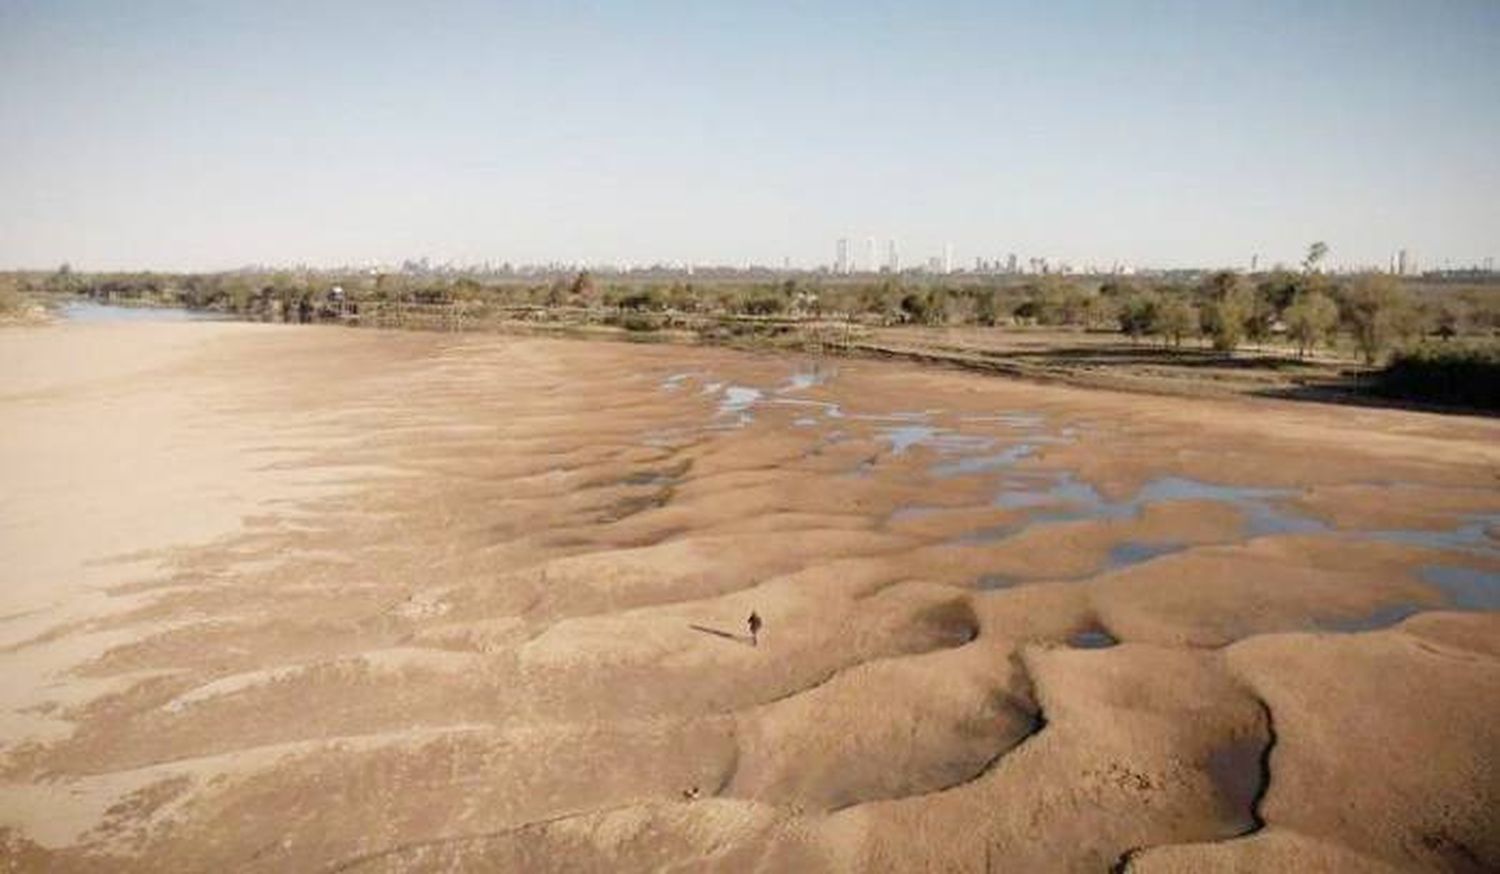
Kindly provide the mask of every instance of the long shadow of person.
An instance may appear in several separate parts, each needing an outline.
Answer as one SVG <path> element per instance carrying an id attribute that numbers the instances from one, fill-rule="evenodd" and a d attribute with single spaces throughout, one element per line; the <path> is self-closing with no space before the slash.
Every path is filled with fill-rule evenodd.
<path id="1" fill-rule="evenodd" d="M 756 646 L 757 644 L 755 637 L 751 635 L 741 635 L 720 629 L 694 624 L 690 624 L 689 627 L 694 630 L 702 633 L 709 634 L 749 646 Z"/>

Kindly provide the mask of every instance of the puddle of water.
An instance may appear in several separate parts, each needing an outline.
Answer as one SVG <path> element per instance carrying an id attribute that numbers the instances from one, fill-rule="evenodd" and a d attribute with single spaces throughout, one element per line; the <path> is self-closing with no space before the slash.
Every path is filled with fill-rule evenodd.
<path id="1" fill-rule="evenodd" d="M 70 321 L 85 323 L 220 321 L 232 318 L 226 314 L 165 307 L 139 307 L 104 304 L 88 301 L 72 301 L 60 307 L 61 316 Z"/>
<path id="2" fill-rule="evenodd" d="M 956 453 L 982 451 L 993 445 L 994 438 L 960 434 L 949 429 L 925 425 L 902 425 L 877 428 L 877 438 L 891 442 L 892 454 L 899 455 L 916 446 L 924 446 L 943 453 Z"/>
<path id="3" fill-rule="evenodd" d="M 682 473 L 686 470 L 685 466 L 680 466 L 674 470 L 642 470 L 631 473 L 621 478 L 618 484 L 626 486 L 648 486 L 671 485 L 676 483 L 681 479 Z"/>
<path id="4" fill-rule="evenodd" d="M 1008 509 L 1022 509 L 1053 504 L 1055 500 L 1048 495 L 1016 491 L 1017 492 L 1003 492 L 994 502 L 997 507 Z"/>
<path id="5" fill-rule="evenodd" d="M 1100 627 L 1091 627 L 1076 632 L 1068 638 L 1068 645 L 1074 648 L 1083 649 L 1099 649 L 1112 647 L 1119 643 L 1118 639 Z"/>
<path id="6" fill-rule="evenodd" d="M 1000 453 L 980 456 L 971 456 L 934 465 L 929 469 L 930 474 L 942 478 L 993 472 L 1013 466 L 1023 459 L 1035 453 L 1038 448 L 1036 443 L 1021 443 L 1009 447 Z"/>
<path id="7" fill-rule="evenodd" d="M 1248 502 L 1238 505 L 1245 513 L 1244 527 L 1248 537 L 1256 537 L 1279 534 L 1319 533 L 1328 531 L 1330 526 L 1320 520 L 1300 515 L 1275 506 L 1258 502 Z"/>
<path id="8" fill-rule="evenodd" d="M 1221 485 L 1178 476 L 1167 476 L 1155 479 L 1143 485 L 1137 493 L 1135 500 L 1144 503 L 1168 500 L 1199 500 L 1227 502 L 1273 498 L 1291 494 L 1286 490 Z"/>
<path id="9" fill-rule="evenodd" d="M 791 423 L 796 427 L 809 427 L 818 425 L 818 420 L 808 417 L 798 417 Z"/>
<path id="10" fill-rule="evenodd" d="M 1377 630 L 1394 625 L 1417 613 L 1430 608 L 1409 601 L 1380 607 L 1366 615 L 1352 618 L 1323 619 L 1315 622 L 1315 627 L 1321 630 L 1344 632 L 1360 632 Z"/>
<path id="11" fill-rule="evenodd" d="M 681 388 L 684 382 L 689 378 L 690 374 L 686 373 L 678 373 L 667 376 L 659 385 L 660 390 L 675 391 Z"/>
<path id="12" fill-rule="evenodd" d="M 1461 610 L 1500 611 L 1500 572 L 1486 571 L 1474 568 L 1443 565 L 1427 565 L 1420 569 L 1419 574 L 1424 581 L 1437 588 L 1447 597 L 1449 607 Z"/>
<path id="13" fill-rule="evenodd" d="M 987 573 L 979 576 L 976 580 L 976 586 L 982 590 L 996 590 L 1008 588 L 1016 585 L 1022 581 L 1019 577 L 995 573 Z"/>
<path id="14" fill-rule="evenodd" d="M 1010 412 L 991 415 L 962 417 L 961 421 L 967 423 L 990 423 L 999 424 L 1018 429 L 1029 429 L 1040 428 L 1045 422 L 1044 417 L 1038 414 Z"/>
<path id="15" fill-rule="evenodd" d="M 893 454 L 900 455 L 910 448 L 931 440 L 938 434 L 939 429 L 933 427 L 912 425 L 906 426 L 883 428 L 879 430 L 879 436 L 889 441 L 892 445 Z"/>
<path id="16" fill-rule="evenodd" d="M 1023 524 L 1004 525 L 990 526 L 967 532 L 955 538 L 950 542 L 956 545 L 977 546 L 988 544 L 1004 539 L 1027 527 Z"/>
<path id="17" fill-rule="evenodd" d="M 1160 501 L 1213 501 L 1232 505 L 1245 514 L 1245 534 L 1255 537 L 1271 534 L 1305 534 L 1318 531 L 1328 531 L 1328 522 L 1278 507 L 1275 500 L 1295 495 L 1291 489 L 1256 489 L 1246 486 L 1228 486 L 1180 477 L 1162 477 L 1145 484 L 1134 500 L 1138 506 Z"/>
<path id="18" fill-rule="evenodd" d="M 1115 503 L 1107 501 L 1092 485 L 1076 479 L 1068 472 L 1057 477 L 1050 485 L 1040 488 L 1003 489 L 993 501 L 997 506 L 1010 509 L 1023 509 L 1033 507 L 1054 507 L 1031 515 L 1021 528 L 1031 525 L 1084 520 L 1106 520 L 1132 517 L 1138 513 L 1139 506 L 1133 501 Z"/>
<path id="19" fill-rule="evenodd" d="M 943 411 L 940 410 L 931 410 L 927 411 L 900 411 L 878 414 L 857 414 L 852 416 L 855 420 L 878 422 L 924 422 L 930 420 L 934 415 Z"/>
<path id="20" fill-rule="evenodd" d="M 758 389 L 751 387 L 736 385 L 730 385 L 723 390 L 723 397 L 719 405 L 717 415 L 721 417 L 731 415 L 744 414 L 763 397 L 763 393 Z"/>
<path id="21" fill-rule="evenodd" d="M 677 427 L 649 431 L 640 438 L 643 445 L 654 448 L 663 449 L 681 449 L 692 445 L 699 441 L 704 429 L 696 427 Z"/>
<path id="22" fill-rule="evenodd" d="M 1228 825 L 1240 833 L 1251 831 L 1260 825 L 1253 808 L 1267 778 L 1262 761 L 1262 756 L 1265 748 L 1261 740 L 1254 738 L 1236 738 L 1209 751 L 1205 763 L 1205 769 L 1216 790 L 1218 805 Z"/>
<path id="23" fill-rule="evenodd" d="M 1238 508 L 1245 516 L 1245 529 L 1247 536 L 1254 537 L 1275 534 L 1326 532 L 1330 527 L 1320 520 L 1305 516 L 1277 506 L 1273 501 L 1295 495 L 1292 490 L 1219 485 L 1181 477 L 1171 476 L 1156 479 L 1144 485 L 1133 500 L 1137 506 L 1168 500 L 1196 500 L 1228 503 Z"/>
<path id="24" fill-rule="evenodd" d="M 1230 504 L 1242 513 L 1247 538 L 1272 534 L 1328 531 L 1326 523 L 1285 509 L 1273 501 L 1292 495 L 1288 490 L 1226 486 L 1175 476 L 1157 478 L 1144 484 L 1131 499 L 1118 502 L 1108 501 L 1091 485 L 1064 472 L 1045 488 L 1003 489 L 994 501 L 996 506 L 1013 509 L 1059 505 L 1057 509 L 1045 510 L 1031 515 L 1026 525 L 1088 520 L 1092 521 L 1135 518 L 1149 504 L 1170 501 L 1198 500 Z"/>
<path id="25" fill-rule="evenodd" d="M 943 508 L 931 506 L 904 506 L 891 511 L 887 517 L 887 523 L 898 523 L 903 521 L 924 518 L 942 512 Z"/>
<path id="26" fill-rule="evenodd" d="M 776 391 L 780 394 L 793 393 L 824 384 L 833 379 L 837 372 L 837 368 L 826 368 L 820 365 L 814 364 L 810 368 L 800 369 L 792 374 L 784 385 Z"/>
<path id="27" fill-rule="evenodd" d="M 1361 532 L 1357 536 L 1389 542 L 1439 549 L 1454 550 L 1495 557 L 1500 557 L 1500 549 L 1489 535 L 1489 527 L 1500 523 L 1500 514 L 1485 514 L 1464 517 L 1465 521 L 1456 527 L 1446 531 L 1431 531 L 1407 529 Z"/>
<path id="28" fill-rule="evenodd" d="M 843 418 L 844 414 L 840 405 L 836 403 L 821 401 L 793 398 L 777 397 L 769 401 L 774 404 L 788 406 L 814 407 L 821 410 L 826 418 L 835 419 Z"/>
<path id="29" fill-rule="evenodd" d="M 1155 542 L 1127 541 L 1111 547 L 1108 555 L 1106 569 L 1116 569 L 1144 562 L 1185 549 L 1186 545 L 1179 542 Z"/>

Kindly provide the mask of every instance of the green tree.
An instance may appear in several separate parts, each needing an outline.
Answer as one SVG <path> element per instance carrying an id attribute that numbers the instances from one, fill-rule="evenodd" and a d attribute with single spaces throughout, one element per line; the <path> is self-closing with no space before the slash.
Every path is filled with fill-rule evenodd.
<path id="1" fill-rule="evenodd" d="M 1241 276 L 1224 270 L 1210 278 L 1204 289 L 1206 301 L 1201 313 L 1202 329 L 1212 339 L 1215 349 L 1231 352 L 1243 341 L 1247 324 L 1253 313 L 1253 297 Z"/>
<path id="2" fill-rule="evenodd" d="M 1334 301 L 1321 291 L 1312 290 L 1300 293 L 1286 309 L 1284 316 L 1289 337 L 1297 344 L 1299 358 L 1305 357 L 1309 350 L 1331 339 L 1338 325 L 1338 309 Z"/>
<path id="3" fill-rule="evenodd" d="M 785 300 L 773 291 L 761 291 L 759 292 L 747 292 L 740 302 L 739 309 L 747 315 L 764 316 L 769 316 L 781 313 L 785 307 Z"/>
<path id="4" fill-rule="evenodd" d="M 978 324 L 986 326 L 995 326 L 999 320 L 999 305 L 997 299 L 997 292 L 993 289 L 984 288 L 975 292 L 974 309 L 975 320 Z"/>
<path id="5" fill-rule="evenodd" d="M 1470 306 L 1464 299 L 1451 297 L 1438 302 L 1434 316 L 1434 328 L 1437 335 L 1446 341 L 1467 332 L 1470 327 Z"/>
<path id="6" fill-rule="evenodd" d="M 450 298 L 457 301 L 474 301 L 480 299 L 483 295 L 483 289 L 479 282 L 469 277 L 463 277 L 454 282 L 449 291 Z"/>
<path id="7" fill-rule="evenodd" d="M 1027 318 L 1034 318 L 1039 324 L 1052 325 L 1081 324 L 1084 319 L 1087 296 L 1076 284 L 1059 275 L 1049 274 L 1028 285 L 1026 302 L 1017 308 L 1017 315 Z"/>
<path id="8" fill-rule="evenodd" d="M 1135 292 L 1121 302 L 1117 317 L 1121 331 L 1131 338 L 1133 342 L 1138 342 L 1140 337 L 1154 332 L 1159 301 L 1155 294 L 1139 292 Z"/>
<path id="9" fill-rule="evenodd" d="M 45 286 L 48 292 L 67 294 L 75 293 L 82 285 L 70 264 L 65 262 L 47 279 Z"/>
<path id="10" fill-rule="evenodd" d="M 1293 303 L 1299 292 L 1307 287 L 1307 281 L 1293 273 L 1285 270 L 1275 270 L 1258 283 L 1257 290 L 1259 296 L 1270 304 L 1279 316 Z"/>
<path id="11" fill-rule="evenodd" d="M 1414 320 L 1409 298 L 1393 277 L 1380 274 L 1366 274 L 1356 279 L 1346 296 L 1344 303 L 1344 318 L 1359 350 L 1367 364 L 1372 364 L 1387 351 L 1395 340 L 1412 332 Z"/>
<path id="12" fill-rule="evenodd" d="M 616 305 L 623 310 L 637 311 L 662 309 L 662 303 L 655 290 L 651 288 L 627 288 L 622 290 L 614 298 Z"/>
<path id="13" fill-rule="evenodd" d="M 574 305 L 581 306 L 591 306 L 597 302 L 598 294 L 597 286 L 590 272 L 586 270 L 578 273 L 574 278 L 569 288 L 569 302 Z"/>
<path id="14" fill-rule="evenodd" d="M 930 289 L 927 294 L 927 323 L 937 325 L 945 324 L 949 322 L 952 310 L 952 295 L 947 287 L 939 285 Z"/>
<path id="15" fill-rule="evenodd" d="M 0 314 L 10 314 L 19 312 L 25 307 L 25 300 L 19 289 L 19 284 L 16 278 L 10 275 L 0 275 Z"/>
<path id="16" fill-rule="evenodd" d="M 1086 295 L 1083 306 L 1083 323 L 1087 329 L 1092 330 L 1105 326 L 1116 319 L 1120 308 L 1119 302 L 1117 298 L 1100 294 Z"/>
<path id="17" fill-rule="evenodd" d="M 1197 320 L 1193 307 L 1183 295 L 1172 294 L 1165 297 L 1157 309 L 1155 321 L 1155 329 L 1163 338 L 1164 343 L 1170 340 L 1174 348 L 1180 348 L 1182 339 L 1191 333 Z"/>
<path id="18" fill-rule="evenodd" d="M 888 279 L 877 285 L 864 286 L 859 293 L 858 302 L 859 311 L 867 314 L 879 316 L 882 320 L 888 319 L 896 310 L 899 302 L 905 295 L 899 280 Z"/>

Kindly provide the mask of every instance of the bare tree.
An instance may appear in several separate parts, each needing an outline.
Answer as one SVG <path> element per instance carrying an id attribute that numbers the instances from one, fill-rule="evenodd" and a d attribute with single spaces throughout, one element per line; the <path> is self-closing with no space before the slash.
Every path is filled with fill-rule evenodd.
<path id="1" fill-rule="evenodd" d="M 1309 246 L 1307 254 L 1303 262 L 1304 271 L 1310 273 L 1315 271 L 1318 265 L 1328 253 L 1329 247 L 1327 243 L 1322 241 L 1316 241 Z"/>

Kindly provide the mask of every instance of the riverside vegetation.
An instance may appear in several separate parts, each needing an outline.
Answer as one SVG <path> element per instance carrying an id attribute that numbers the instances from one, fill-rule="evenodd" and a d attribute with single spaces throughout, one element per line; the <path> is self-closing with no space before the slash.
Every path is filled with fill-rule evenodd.
<path id="1" fill-rule="evenodd" d="M 589 272 L 518 273 L 509 269 L 469 274 L 413 269 L 400 272 L 292 271 L 201 274 L 52 272 L 0 274 L 0 292 L 8 299 L 83 296 L 102 302 L 213 311 L 250 319 L 299 322 L 328 321 L 389 327 L 616 333 L 639 339 L 673 339 L 917 357 L 1004 372 L 1087 381 L 1102 374 L 1180 371 L 1179 384 L 1243 383 L 1251 390 L 1291 395 L 1313 386 L 1321 397 L 1338 394 L 1496 409 L 1500 284 L 1491 276 L 1408 279 L 1374 273 L 1337 278 L 1317 271 L 1312 251 L 1302 269 L 1251 274 L 1185 271 L 1150 277 L 1035 275 L 1031 276 L 888 274 L 853 276 L 709 270 L 696 277 L 649 271 L 596 275 Z M 1001 338 L 1025 337 L 1036 347 L 1019 356 Z M 953 330 L 1003 328 L 1001 332 L 968 331 L 956 346 Z"/>

